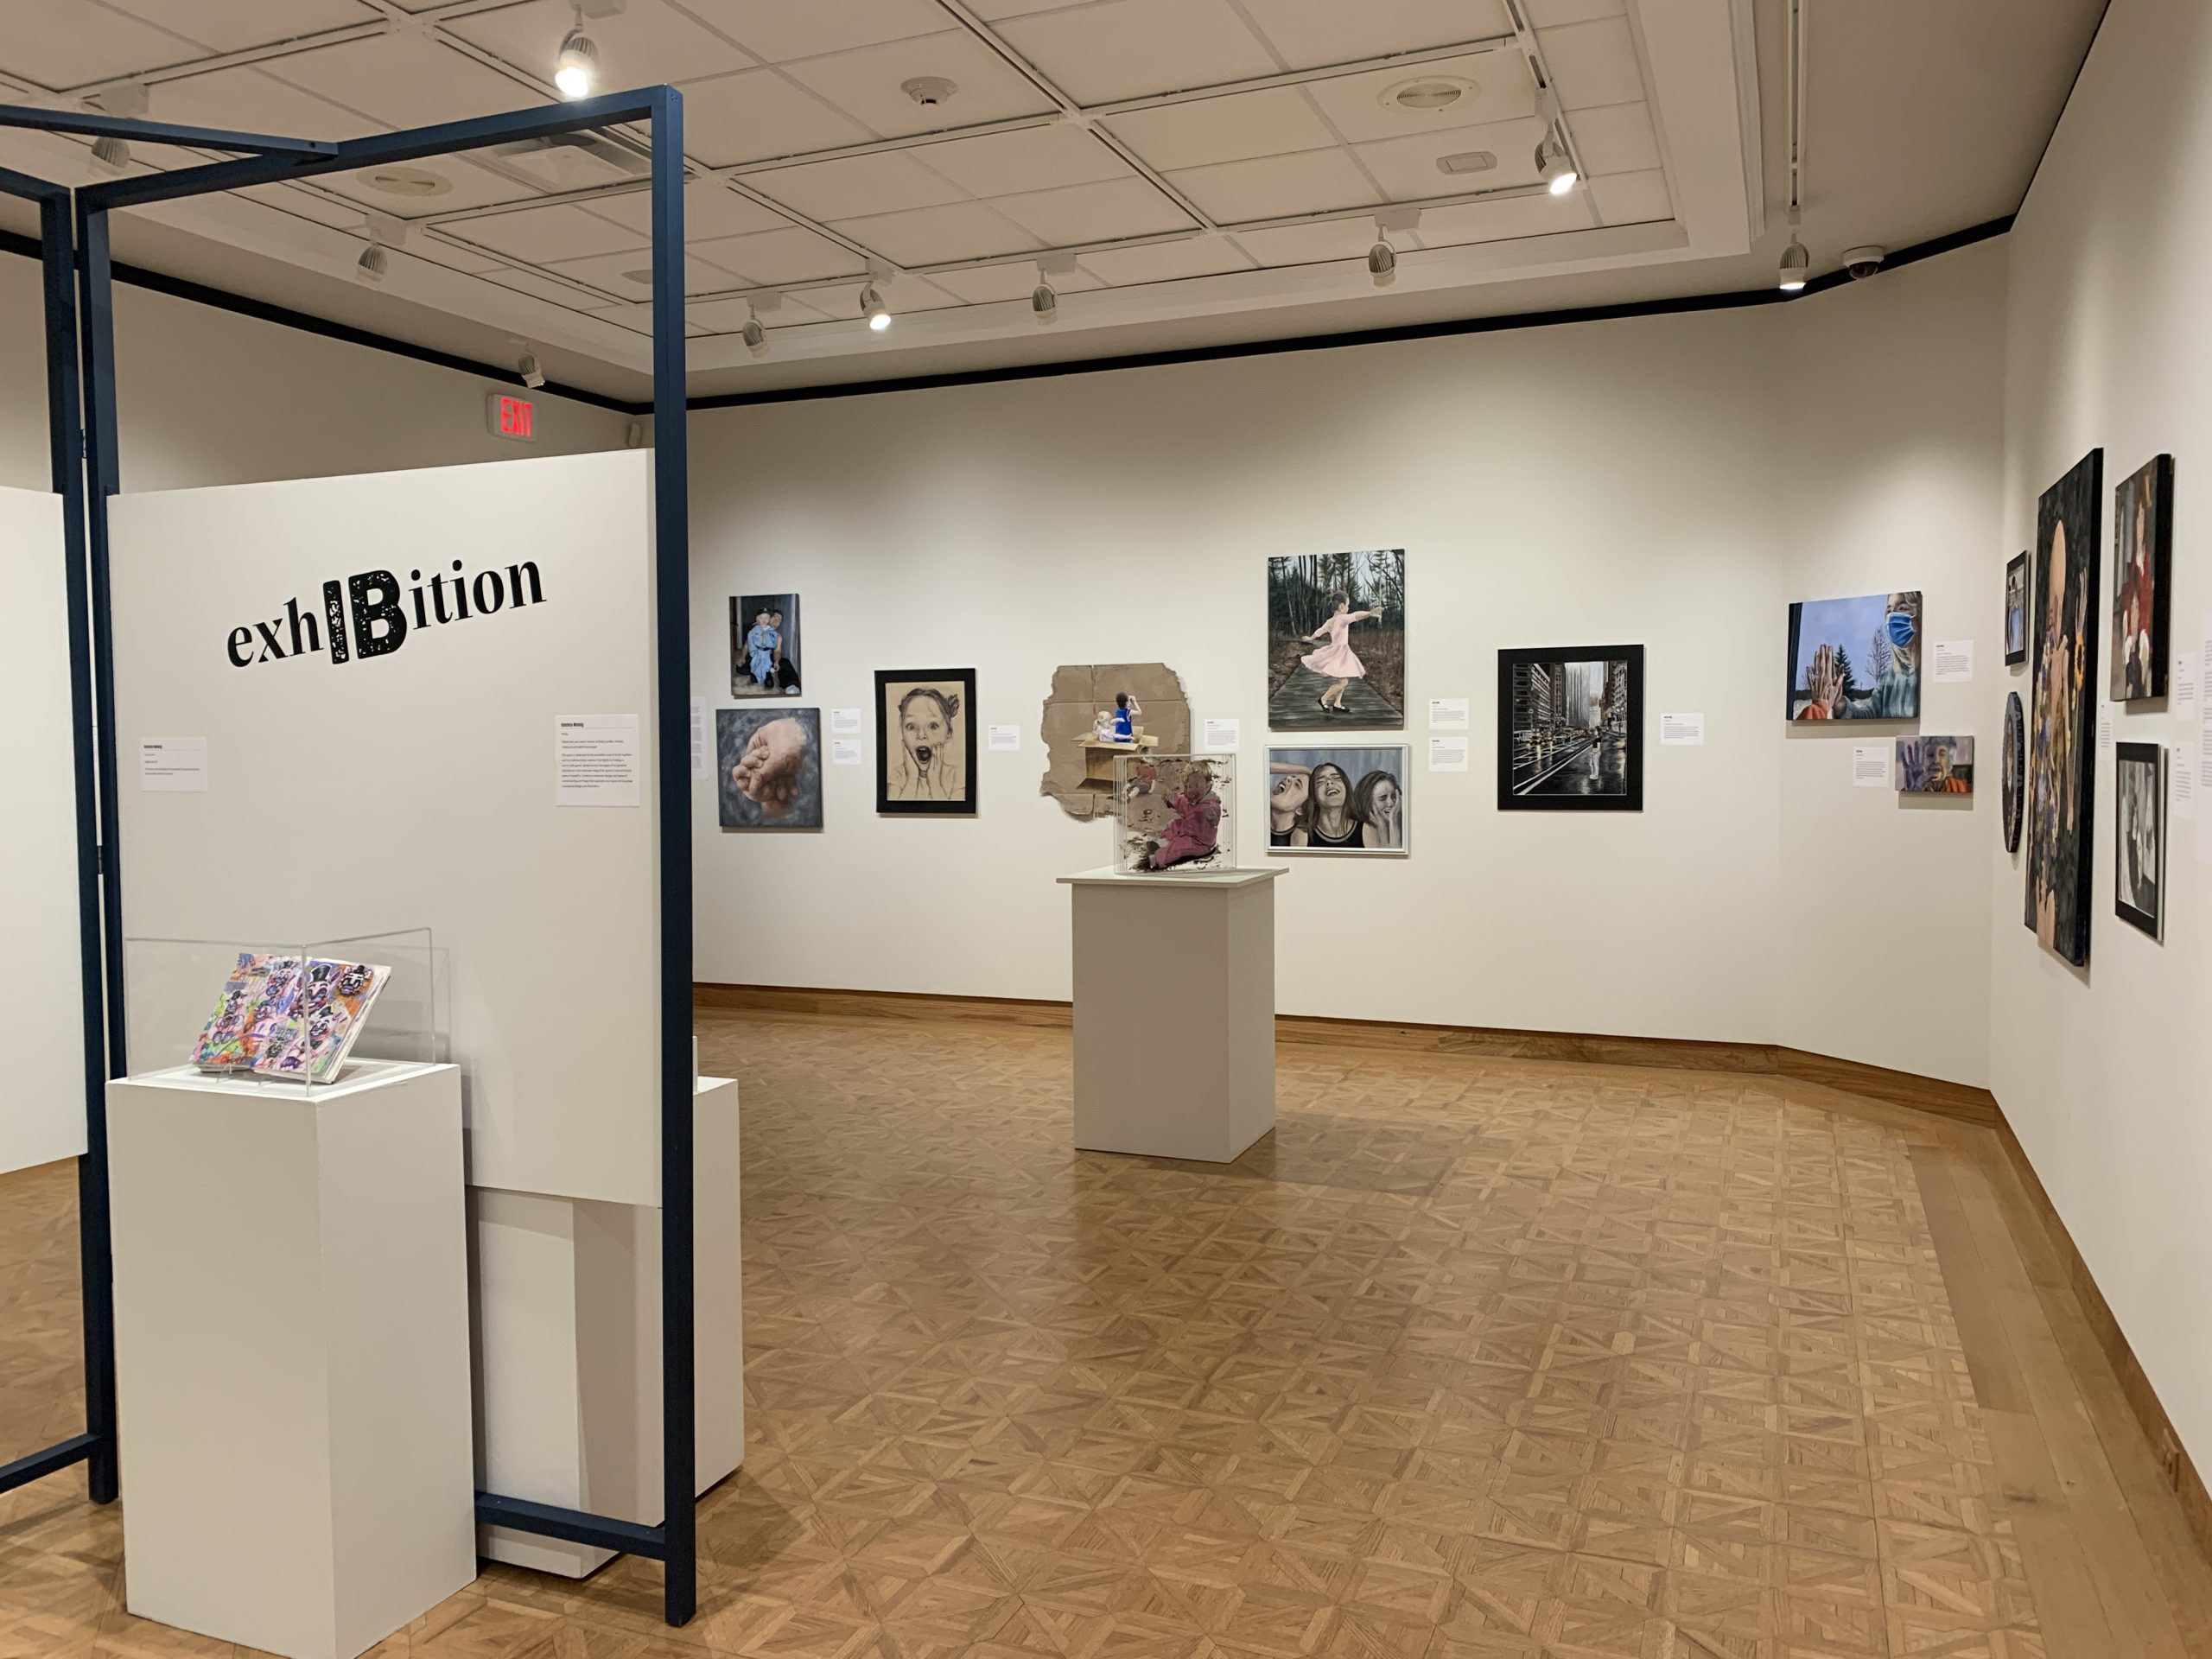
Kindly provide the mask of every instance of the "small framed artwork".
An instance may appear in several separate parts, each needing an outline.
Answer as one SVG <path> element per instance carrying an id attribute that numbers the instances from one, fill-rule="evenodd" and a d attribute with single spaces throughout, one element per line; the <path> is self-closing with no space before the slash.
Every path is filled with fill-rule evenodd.
<path id="1" fill-rule="evenodd" d="M 2028 652 L 2027 613 L 2031 582 L 2029 553 L 2022 552 L 2007 563 L 2005 576 L 2004 628 L 2004 662 L 2009 666 L 2025 663 Z"/>
<path id="2" fill-rule="evenodd" d="M 799 596 L 795 594 L 742 594 L 731 599 L 732 696 L 738 698 L 799 695 L 800 691 Z"/>
<path id="3" fill-rule="evenodd" d="M 818 709 L 723 709 L 715 712 L 719 824 L 725 830 L 820 830 L 823 826 L 822 762 Z"/>
<path id="4" fill-rule="evenodd" d="M 1497 794 L 1500 810 L 1641 810 L 1643 806 L 1643 715 L 1644 647 L 1637 645 L 1514 649 L 1499 652 Z"/>
<path id="5" fill-rule="evenodd" d="M 2157 939 L 2162 938 L 2164 876 L 2166 783 L 2164 748 L 2155 743 L 2123 742 L 2117 744 L 2115 782 L 2118 804 L 2116 875 L 2116 907 L 2119 917 Z"/>
<path id="6" fill-rule="evenodd" d="M 876 671 L 877 810 L 890 815 L 973 815 L 976 811 L 976 731 L 973 715 L 976 675 L 974 669 Z"/>
<path id="7" fill-rule="evenodd" d="M 1896 741 L 1894 774 L 1896 789 L 1900 794 L 1968 795 L 1973 794 L 1975 744 L 1973 736 L 1944 735 L 1899 737 Z"/>
<path id="8" fill-rule="evenodd" d="M 2001 790 L 2002 826 L 2005 850 L 2016 855 L 2020 845 L 2025 779 L 2025 715 L 2020 694 L 2015 690 L 2008 695 L 2003 740 Z"/>
<path id="9" fill-rule="evenodd" d="M 2111 696 L 2120 702 L 2165 696 L 2170 639 L 2174 462 L 2171 455 L 2159 455 L 2120 484 L 2115 491 L 2113 626 Z"/>
<path id="10" fill-rule="evenodd" d="M 1404 855 L 1409 849 L 1409 746 L 1355 744 L 1269 747 L 1268 754 L 1268 849 L 1271 854 L 1331 853 Z"/>

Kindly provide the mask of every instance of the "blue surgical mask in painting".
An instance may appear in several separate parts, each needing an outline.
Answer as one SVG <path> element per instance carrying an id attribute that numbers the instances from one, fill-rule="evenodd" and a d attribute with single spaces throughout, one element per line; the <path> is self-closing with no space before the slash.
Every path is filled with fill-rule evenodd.
<path id="1" fill-rule="evenodd" d="M 1891 644 L 1901 647 L 1909 645 L 1912 643 L 1916 632 L 1915 620 L 1911 613 L 1899 611 L 1889 613 L 1887 618 L 1887 630 Z"/>

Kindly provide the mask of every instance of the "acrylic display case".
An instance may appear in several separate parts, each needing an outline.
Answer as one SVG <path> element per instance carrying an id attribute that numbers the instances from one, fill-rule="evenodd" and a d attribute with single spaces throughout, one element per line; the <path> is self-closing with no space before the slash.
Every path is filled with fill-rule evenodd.
<path id="1" fill-rule="evenodd" d="M 1231 755 L 1134 753 L 1116 757 L 1114 789 L 1115 868 L 1120 874 L 1172 875 L 1217 872 L 1235 868 L 1235 760 Z"/>
<path id="2" fill-rule="evenodd" d="M 133 1077 L 174 1071 L 245 1089 L 305 1094 L 340 1083 L 359 1084 L 377 1071 L 440 1063 L 448 1058 L 448 1023 L 442 1001 L 440 963 L 430 930 L 421 928 L 313 940 L 130 938 L 124 947 L 127 1057 Z"/>

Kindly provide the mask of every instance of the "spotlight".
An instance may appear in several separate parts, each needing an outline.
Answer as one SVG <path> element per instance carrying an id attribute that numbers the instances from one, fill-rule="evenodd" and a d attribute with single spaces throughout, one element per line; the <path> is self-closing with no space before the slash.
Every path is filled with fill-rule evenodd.
<path id="1" fill-rule="evenodd" d="M 1375 285 L 1379 288 L 1390 286 L 1395 280 L 1397 258 L 1395 250 L 1386 238 L 1379 238 L 1368 253 L 1367 266 Z"/>
<path id="2" fill-rule="evenodd" d="M 595 86 L 599 70 L 596 44 L 584 32 L 582 4 L 575 7 L 573 27 L 563 35 L 556 58 L 554 78 L 555 87 L 564 99 L 574 100 L 588 96 Z"/>
<path id="3" fill-rule="evenodd" d="M 1040 325 L 1050 325 L 1058 321 L 1058 303 L 1057 292 L 1051 285 L 1047 273 L 1040 267 L 1038 285 L 1033 291 L 1031 301 L 1033 318 Z"/>
<path id="4" fill-rule="evenodd" d="M 359 257 L 355 272 L 356 279 L 366 285 L 374 286 L 381 284 L 388 273 L 389 262 L 385 249 L 373 242 Z"/>
<path id="5" fill-rule="evenodd" d="M 547 380 L 537 357 L 531 352 L 524 349 L 517 360 L 516 370 L 523 384 L 528 388 L 534 390 L 543 387 Z"/>
<path id="6" fill-rule="evenodd" d="M 1809 279 L 1809 252 L 1794 233 L 1781 258 L 1778 276 L 1778 286 L 1783 292 L 1796 293 L 1805 289 Z"/>
<path id="7" fill-rule="evenodd" d="M 92 168 L 96 176 L 113 177 L 122 175 L 130 164 L 131 154 L 128 142 L 118 137 L 109 136 L 97 138 L 91 148 Z"/>
<path id="8" fill-rule="evenodd" d="M 1579 175 L 1555 130 L 1548 127 L 1544 137 L 1534 153 L 1538 176 L 1554 196 L 1563 196 L 1570 193 L 1579 181 Z"/>
<path id="9" fill-rule="evenodd" d="M 757 309 L 748 302 L 748 319 L 741 332 L 741 339 L 751 354 L 756 358 L 766 357 L 770 349 L 767 331 L 758 317 Z"/>
<path id="10" fill-rule="evenodd" d="M 892 323 L 892 314 L 878 289 L 872 283 L 863 288 L 860 296 L 860 308 L 872 331 L 880 333 L 888 329 Z"/>

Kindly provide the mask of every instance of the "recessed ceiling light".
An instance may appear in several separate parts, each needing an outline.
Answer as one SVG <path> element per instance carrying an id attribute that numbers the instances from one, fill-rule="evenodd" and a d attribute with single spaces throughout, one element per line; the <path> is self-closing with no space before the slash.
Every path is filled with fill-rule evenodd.
<path id="1" fill-rule="evenodd" d="M 1450 175 L 1459 175 L 1491 171 L 1497 165 L 1496 154 L 1484 150 L 1473 150 L 1446 155 L 1439 158 L 1435 165 L 1441 173 Z"/>
<path id="2" fill-rule="evenodd" d="M 425 169 L 410 167 L 389 167 L 372 170 L 365 175 L 365 181 L 369 188 L 388 195 L 414 199 L 439 196 L 448 194 L 454 189 L 453 182 L 442 175 Z"/>
<path id="3" fill-rule="evenodd" d="M 1395 83 L 1382 89 L 1378 100 L 1385 108 L 1396 108 L 1416 113 L 1429 113 L 1447 109 L 1472 96 L 1478 89 L 1475 82 L 1456 77 L 1430 76 Z"/>

